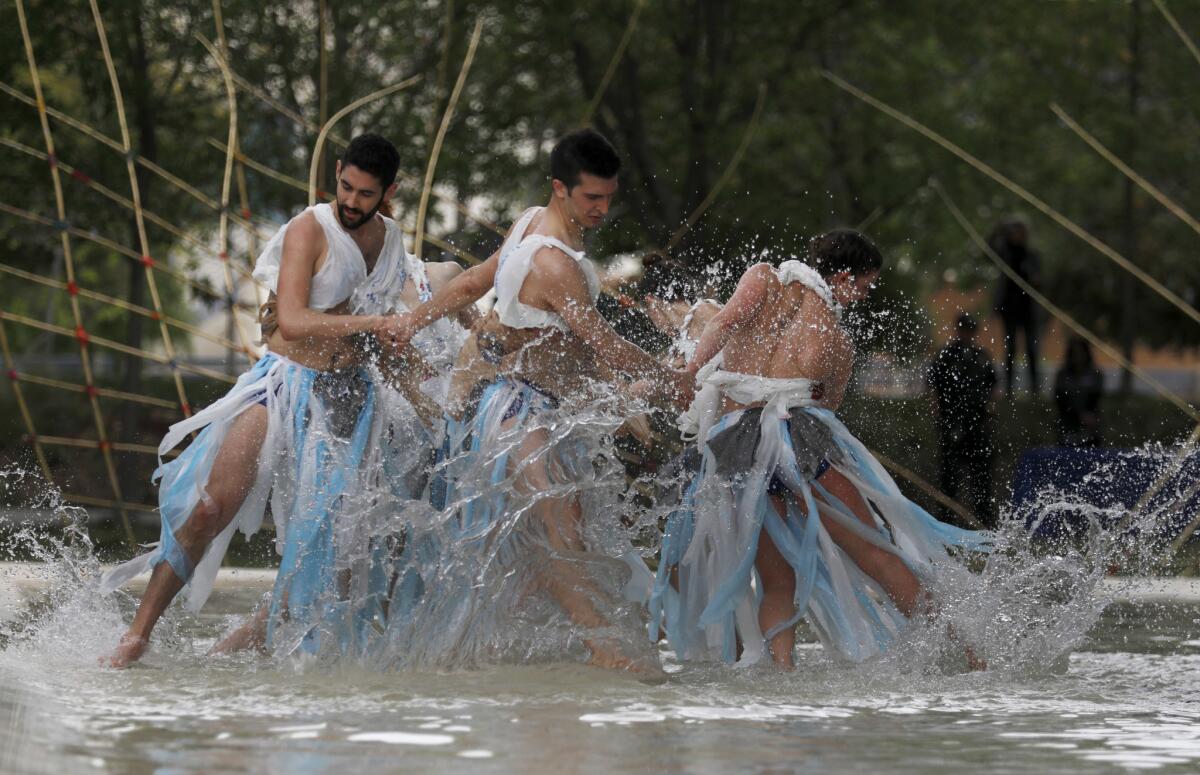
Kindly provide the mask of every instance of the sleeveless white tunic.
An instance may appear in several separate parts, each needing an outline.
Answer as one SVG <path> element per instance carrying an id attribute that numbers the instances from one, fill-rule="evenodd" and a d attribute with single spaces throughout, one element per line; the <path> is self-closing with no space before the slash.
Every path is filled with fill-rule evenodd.
<path id="1" fill-rule="evenodd" d="M 598 297 L 600 289 L 599 278 L 593 263 L 581 253 L 555 238 L 538 234 L 526 235 L 530 223 L 545 208 L 535 207 L 527 210 L 514 226 L 511 233 L 502 246 L 494 284 L 497 297 L 495 309 L 502 323 L 513 328 L 556 328 L 567 331 L 566 323 L 557 314 L 526 305 L 519 301 L 519 294 L 532 266 L 533 257 L 541 248 L 550 247 L 559 249 L 578 262 L 585 276 L 591 298 L 594 302 Z"/>

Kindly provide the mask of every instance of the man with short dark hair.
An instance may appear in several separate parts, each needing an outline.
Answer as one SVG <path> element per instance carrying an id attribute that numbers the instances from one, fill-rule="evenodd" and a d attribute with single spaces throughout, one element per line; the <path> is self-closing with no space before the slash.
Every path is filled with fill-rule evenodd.
<path id="1" fill-rule="evenodd" d="M 992 524 L 992 506 L 991 501 L 992 429 L 991 406 L 997 382 L 995 370 L 988 354 L 975 343 L 977 324 L 971 316 L 964 313 L 956 321 L 954 338 L 936 354 L 928 369 L 927 379 L 938 435 L 942 491 L 952 498 L 962 498 L 973 514 L 986 524 Z"/>
<path id="2" fill-rule="evenodd" d="M 390 308 L 415 304 L 458 267 L 426 267 L 406 252 L 400 226 L 380 213 L 394 192 L 399 156 L 394 146 L 382 137 L 367 134 L 355 137 L 336 166 L 336 202 L 312 206 L 286 224 L 267 244 L 256 263 L 254 277 L 271 292 L 261 318 L 267 352 L 225 396 L 193 416 L 173 425 L 159 447 L 160 458 L 196 434 L 180 455 L 157 469 L 162 530 L 157 548 L 107 573 L 100 584 L 103 590 L 115 589 L 144 570 L 153 573 L 128 632 L 103 664 L 122 668 L 143 656 L 155 624 L 185 584 L 188 607 L 198 611 L 208 597 L 227 546 L 238 528 L 247 535 L 259 530 L 269 498 L 283 560 L 272 605 L 276 618 L 302 623 L 327 592 L 334 547 L 331 529 L 336 516 L 363 487 L 359 472 L 379 449 L 376 407 L 383 395 L 365 366 L 359 335 L 382 332 Z"/>
<path id="3" fill-rule="evenodd" d="M 687 369 L 697 374 L 698 394 L 682 421 L 685 437 L 694 437 L 702 462 L 683 502 L 667 521 L 656 581 L 650 600 L 652 636 L 663 626 L 678 658 L 749 663 L 769 657 L 786 670 L 794 667 L 795 623 L 805 617 L 823 643 L 846 659 L 858 661 L 882 654 L 913 615 L 936 611 L 931 582 L 953 548 L 982 548 L 988 537 L 942 525 L 904 497 L 878 461 L 836 418 L 853 368 L 854 346 L 841 321 L 843 306 L 866 298 L 880 275 L 883 255 L 864 234 L 841 228 L 810 240 L 807 262 L 757 263 L 745 271 L 728 303 L 707 324 Z"/>
<path id="4" fill-rule="evenodd" d="M 601 224 L 618 189 L 619 156 L 604 137 L 590 128 L 564 135 L 551 152 L 552 195 L 546 206 L 527 209 L 513 226 L 500 249 L 482 263 L 463 272 L 428 303 L 394 321 L 388 331 L 399 346 L 427 323 L 464 308 L 495 288 L 495 309 L 466 345 L 457 368 L 464 377 L 450 404 L 460 423 L 450 446 L 450 503 L 461 534 L 447 545 L 447 563 L 485 542 L 482 557 L 471 557 L 458 590 L 439 590 L 438 596 L 466 595 L 464 606 L 475 613 L 431 614 L 429 627 L 462 626 L 471 629 L 445 639 L 456 644 L 473 643 L 503 625 L 480 625 L 480 617 L 515 616 L 518 611 L 494 611 L 502 594 L 525 600 L 535 590 L 546 591 L 590 651 L 592 664 L 641 672 L 659 672 L 657 662 L 642 643 L 614 636 L 618 593 L 592 569 L 608 560 L 586 537 L 589 521 L 603 532 L 606 519 L 616 529 L 617 513 L 585 513 L 580 493 L 597 485 L 596 457 L 612 457 L 609 436 L 621 419 L 616 411 L 595 408 L 614 397 L 625 379 L 640 381 L 642 391 L 682 404 L 690 397 L 691 376 L 669 368 L 617 334 L 595 308 L 600 283 L 593 265 L 582 253 L 584 234 Z"/>

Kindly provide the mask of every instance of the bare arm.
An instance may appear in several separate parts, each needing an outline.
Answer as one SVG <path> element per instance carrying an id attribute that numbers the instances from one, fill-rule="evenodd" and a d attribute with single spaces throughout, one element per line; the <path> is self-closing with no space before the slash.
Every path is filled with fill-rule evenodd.
<path id="1" fill-rule="evenodd" d="M 722 309 L 711 318 L 705 327 L 692 360 L 686 370 L 694 374 L 724 348 L 730 338 L 739 328 L 755 319 L 766 300 L 770 282 L 774 276 L 773 269 L 767 264 L 757 264 L 746 271 L 729 301 Z"/>
<path id="2" fill-rule="evenodd" d="M 463 267 L 452 261 L 430 263 L 426 265 L 431 289 L 434 294 L 438 293 L 443 287 L 463 273 Z M 476 305 L 469 304 L 457 312 L 457 322 L 465 329 L 471 329 L 481 318 Z"/>
<path id="3" fill-rule="evenodd" d="M 498 265 L 499 255 L 498 251 L 485 261 L 462 272 L 448 282 L 429 299 L 408 313 L 386 322 L 380 332 L 381 338 L 391 340 L 396 348 L 403 348 L 416 333 L 433 322 L 448 315 L 460 313 L 487 293 L 492 287 Z"/>
<path id="4" fill-rule="evenodd" d="M 593 349 L 608 367 L 637 379 L 643 378 L 655 381 L 670 395 L 678 400 L 685 398 L 690 391 L 690 386 L 682 373 L 671 370 L 640 348 L 621 337 L 600 314 L 590 296 L 584 274 L 576 262 L 555 248 L 542 248 L 534 258 L 540 273 L 546 281 L 539 290 L 538 300 L 560 316 L 574 335 Z"/>
<path id="5" fill-rule="evenodd" d="M 377 330 L 384 318 L 379 316 L 331 315 L 312 309 L 308 304 L 315 264 L 326 247 L 324 233 L 314 217 L 309 215 L 298 219 L 289 226 L 284 238 L 276 296 L 278 330 L 286 340 L 313 338 L 339 339 L 349 335 Z"/>

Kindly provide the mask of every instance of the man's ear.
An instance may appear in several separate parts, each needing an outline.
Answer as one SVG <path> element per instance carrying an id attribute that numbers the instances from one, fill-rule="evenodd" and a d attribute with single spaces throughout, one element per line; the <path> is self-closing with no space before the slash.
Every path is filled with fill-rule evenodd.
<path id="1" fill-rule="evenodd" d="M 385 191 L 382 198 L 382 202 L 389 202 L 395 194 L 398 189 L 398 183 L 393 182 Z"/>
<path id="2" fill-rule="evenodd" d="M 564 182 L 558 179 L 552 179 L 552 186 L 554 195 L 561 199 L 566 199 L 569 194 L 568 188 Z"/>
<path id="3" fill-rule="evenodd" d="M 336 161 L 335 168 L 335 179 L 340 179 L 343 167 L 342 166 L 342 162 L 340 159 Z"/>

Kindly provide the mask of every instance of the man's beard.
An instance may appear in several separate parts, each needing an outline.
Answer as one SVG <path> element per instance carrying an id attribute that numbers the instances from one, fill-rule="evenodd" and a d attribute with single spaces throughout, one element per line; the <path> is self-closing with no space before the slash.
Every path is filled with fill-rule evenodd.
<path id="1" fill-rule="evenodd" d="M 337 208 L 338 219 L 343 228 L 349 231 L 354 231 L 372 220 L 379 210 L 383 202 L 382 197 L 380 202 L 368 213 L 354 221 L 350 221 L 344 206 L 338 203 Z"/>

